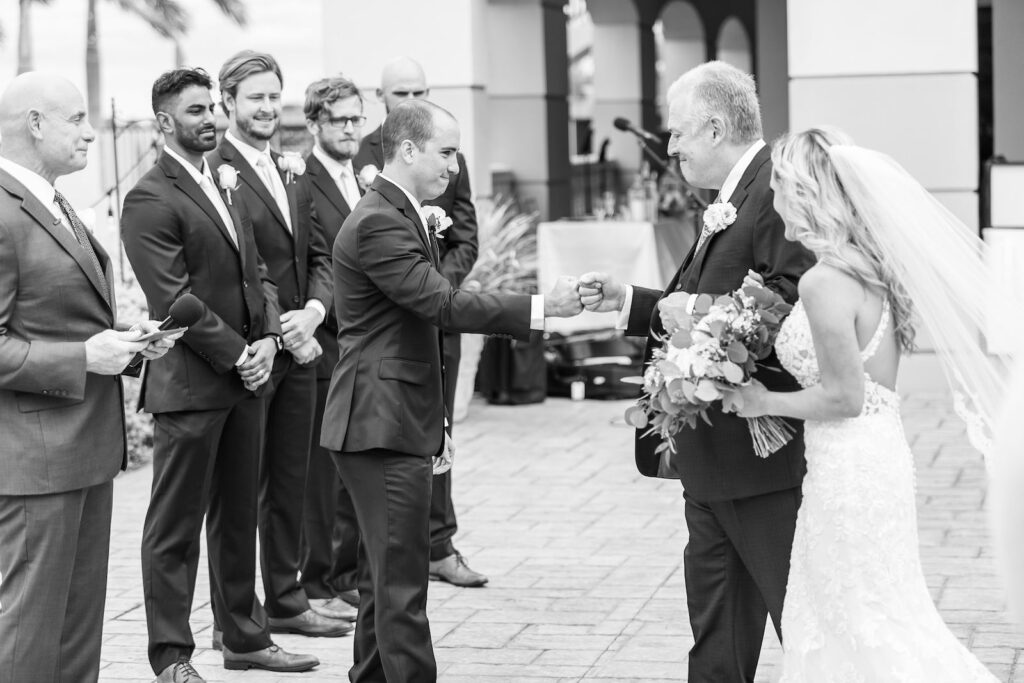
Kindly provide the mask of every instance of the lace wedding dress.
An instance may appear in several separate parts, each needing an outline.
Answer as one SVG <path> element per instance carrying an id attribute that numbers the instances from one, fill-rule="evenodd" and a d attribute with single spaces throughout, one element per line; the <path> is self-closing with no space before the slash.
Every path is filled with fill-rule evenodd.
<path id="1" fill-rule="evenodd" d="M 997 681 L 945 626 L 929 595 L 919 558 L 913 458 L 902 428 L 897 394 L 866 377 L 863 411 L 857 418 L 804 423 L 807 471 L 794 539 L 782 624 L 784 652 L 780 683 L 964 683 Z M 799 301 L 777 335 L 776 351 L 783 366 L 806 388 L 819 382 L 820 377 L 807 315 Z M 865 361 L 875 353 L 890 322 L 890 306 L 885 302 L 878 328 L 860 357 Z"/>

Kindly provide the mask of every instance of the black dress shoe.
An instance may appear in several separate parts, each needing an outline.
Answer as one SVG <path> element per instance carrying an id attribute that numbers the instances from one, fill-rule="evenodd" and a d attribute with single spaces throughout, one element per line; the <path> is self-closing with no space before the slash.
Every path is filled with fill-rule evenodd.
<path id="1" fill-rule="evenodd" d="M 352 590 L 342 591 L 338 596 L 345 602 L 354 607 L 358 607 L 360 602 L 359 592 L 354 589 Z"/>
<path id="2" fill-rule="evenodd" d="M 311 609 L 293 617 L 283 618 L 269 617 L 270 633 L 288 633 L 314 637 L 339 637 L 349 633 L 354 630 L 354 625 L 350 621 L 331 619 L 320 614 Z"/>
<path id="3" fill-rule="evenodd" d="M 273 645 L 267 648 L 253 652 L 241 653 L 234 653 L 228 647 L 223 647 L 224 668 L 230 670 L 237 670 L 260 669 L 277 672 L 300 672 L 307 671 L 319 665 L 319 659 L 312 655 L 291 654 L 285 651 L 278 646 Z"/>
<path id="4" fill-rule="evenodd" d="M 456 552 L 441 560 L 429 561 L 429 578 L 433 580 L 442 580 L 460 587 L 479 587 L 485 585 L 488 581 L 487 577 L 469 568 L 461 554 Z"/>

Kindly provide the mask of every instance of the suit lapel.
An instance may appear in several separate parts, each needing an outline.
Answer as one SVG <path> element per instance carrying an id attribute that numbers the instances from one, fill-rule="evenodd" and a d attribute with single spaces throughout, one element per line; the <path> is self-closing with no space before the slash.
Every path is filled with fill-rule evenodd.
<path id="1" fill-rule="evenodd" d="M 313 183 L 344 218 L 351 212 L 351 208 L 345 200 L 337 184 L 330 176 L 320 161 L 311 153 L 306 159 L 307 169 Z"/>
<path id="2" fill-rule="evenodd" d="M 226 137 L 221 143 L 218 149 L 219 154 L 225 163 L 231 164 L 237 168 L 242 181 L 246 183 L 263 202 L 282 228 L 286 233 L 288 229 L 284 218 L 275 200 L 258 174 L 255 170 Z"/>
<path id="3" fill-rule="evenodd" d="M 298 214 L 298 204 L 296 195 L 297 189 L 297 184 L 293 175 L 292 182 L 288 182 L 287 174 L 281 170 L 278 164 L 281 155 L 271 151 L 271 156 L 276 167 L 276 171 L 285 189 L 292 229 L 290 233 L 293 241 L 293 246 L 296 250 L 301 243 L 300 224 Z M 284 229 L 288 230 L 286 224 Z"/>
<path id="4" fill-rule="evenodd" d="M 218 212 L 203 190 L 187 172 L 182 174 L 178 171 L 185 171 L 178 162 L 165 154 L 161 158 L 159 163 L 167 176 L 171 179 L 174 185 L 194 202 L 210 219 L 234 249 L 235 245 L 228 230 Z M 222 190 L 218 189 L 235 222 L 235 229 L 237 234 L 239 224 Z"/>
<path id="5" fill-rule="evenodd" d="M 416 234 L 426 250 L 432 264 L 438 268 L 438 254 L 427 235 L 418 211 L 405 193 L 395 184 L 378 176 L 370 187 L 379 193 L 390 203 L 405 215 L 409 222 L 409 226 Z"/>

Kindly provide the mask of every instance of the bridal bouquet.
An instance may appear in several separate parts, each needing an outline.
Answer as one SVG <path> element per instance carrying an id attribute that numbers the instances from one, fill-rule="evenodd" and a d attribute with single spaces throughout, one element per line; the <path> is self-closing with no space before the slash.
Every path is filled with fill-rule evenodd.
<path id="1" fill-rule="evenodd" d="M 724 411 L 734 411 L 742 407 L 742 399 L 737 389 L 749 384 L 758 362 L 770 354 L 783 319 L 792 308 L 776 293 L 762 287 L 745 287 L 715 299 L 704 293 L 697 297 L 691 314 L 685 311 L 690 294 L 679 292 L 671 294 L 658 302 L 659 312 L 666 332 L 643 376 L 643 396 L 626 411 L 625 421 L 638 429 L 646 429 L 645 435 L 657 434 L 663 440 L 656 450 L 676 452 L 673 437 L 684 425 L 694 429 L 698 416 L 710 425 L 707 410 L 714 402 L 720 400 Z M 764 458 L 778 450 L 792 438 L 793 428 L 780 417 L 766 416 L 747 419 L 756 454 Z"/>

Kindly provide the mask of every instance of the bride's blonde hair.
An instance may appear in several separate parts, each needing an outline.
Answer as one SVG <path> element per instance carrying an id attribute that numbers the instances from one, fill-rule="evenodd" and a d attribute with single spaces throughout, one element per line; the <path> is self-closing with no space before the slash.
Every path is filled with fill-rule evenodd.
<path id="1" fill-rule="evenodd" d="M 784 219 L 789 236 L 799 241 L 816 255 L 819 261 L 833 266 L 851 275 L 867 286 L 881 291 L 889 299 L 895 323 L 894 330 L 898 344 L 905 351 L 913 351 L 915 331 L 912 321 L 913 311 L 912 302 L 889 265 L 877 242 L 857 214 L 835 170 L 829 151 L 833 145 L 852 145 L 851 138 L 835 128 L 818 127 L 799 132 L 786 134 L 774 144 L 772 153 L 773 171 L 772 184 L 783 200 Z"/>

